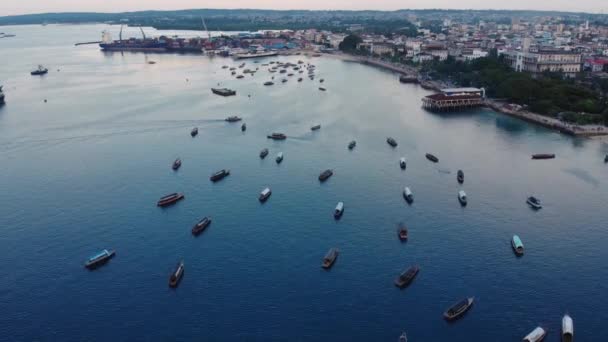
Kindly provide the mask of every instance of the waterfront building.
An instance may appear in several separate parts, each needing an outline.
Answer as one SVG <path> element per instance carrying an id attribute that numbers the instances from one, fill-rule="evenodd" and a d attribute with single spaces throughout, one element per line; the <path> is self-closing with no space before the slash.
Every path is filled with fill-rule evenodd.
<path id="1" fill-rule="evenodd" d="M 552 49 L 540 50 L 532 50 L 528 52 L 514 50 L 510 50 L 503 53 L 506 63 L 514 70 L 520 72 L 541 73 L 547 71 L 561 73 L 568 77 L 575 77 L 581 70 L 582 57 L 579 53 L 571 51 Z"/>

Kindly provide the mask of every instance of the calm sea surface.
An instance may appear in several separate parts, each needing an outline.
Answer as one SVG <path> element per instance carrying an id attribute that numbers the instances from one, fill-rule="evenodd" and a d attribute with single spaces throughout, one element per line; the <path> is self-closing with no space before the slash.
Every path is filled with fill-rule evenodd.
<path id="1" fill-rule="evenodd" d="M 101 52 L 96 45 L 74 47 L 75 42 L 97 40 L 106 25 L 48 26 L 0 27 L 0 31 L 18 34 L 15 38 L 0 39 L 0 84 L 4 85 L 8 103 L 0 109 L 0 258 L 2 262 L 0 282 L 0 337 L 10 341 L 234 341 L 396 341 L 404 329 L 411 341 L 517 341 L 539 324 L 549 331 L 548 341 L 558 341 L 562 315 L 567 312 L 574 318 L 577 341 L 608 341 L 608 234 L 607 230 L 608 170 L 603 161 L 608 145 L 597 141 L 572 138 L 486 110 L 440 115 L 422 111 L 420 98 L 429 93 L 415 85 L 400 85 L 395 74 L 331 58 L 279 57 L 273 60 L 296 62 L 298 58 L 317 65 L 316 79 L 262 86 L 273 74 L 249 60 L 247 66 L 261 71 L 238 81 L 220 66 L 239 64 L 229 59 L 186 55 Z M 464 318 L 450 325 L 442 319 L 443 310 L 468 295 L 477 300 Z M 116 257 L 97 271 L 84 270 L 83 261 L 102 248 L 116 249 Z M 399 290 L 393 284 L 394 277 L 414 263 L 422 269 L 410 288 Z M 168 209 L 155 207 L 159 197 L 175 191 L 184 192 L 187 199 Z M 167 288 L 168 276 L 181 258 L 187 267 L 177 290 Z M 320 268 L 322 256 L 333 246 L 342 252 L 330 272 Z M 203 216 L 212 216 L 213 224 L 196 239 L 189 229 Z M 509 246 L 512 235 L 518 233 L 526 247 L 525 256 L 517 258 Z M 237 97 L 218 97 L 209 90 L 218 84 L 238 90 Z M 545 208 L 534 213 L 524 202 L 532 193 L 542 199 Z M 400 221 L 410 228 L 410 241 L 400 244 L 395 230 Z M 231 169 L 230 177 L 212 184 L 208 175 L 223 168 Z M 260 191 L 269 185 L 274 193 L 264 206 L 256 200 Z M 243 117 L 248 131 L 222 120 L 235 114 Z M 40 63 L 51 69 L 45 77 L 32 77 L 28 73 Z M 339 222 L 331 215 L 337 201 L 345 202 L 345 214 Z M 531 153 L 556 153 L 554 161 L 531 161 Z M 402 198 L 403 186 L 410 186 L 416 199 L 409 207 Z M 288 140 L 276 143 L 265 137 L 274 130 L 288 134 Z M 335 175 L 322 185 L 317 179 L 321 170 L 333 168 Z M 470 205 L 462 209 L 456 197 L 459 189 L 467 191 Z M 184 160 L 181 170 L 173 172 L 170 165 L 177 156 Z M 455 181 L 458 168 L 466 172 L 463 187 Z M 432 165 L 423 155 L 433 152 L 441 161 Z M 400 144 L 393 150 L 384 140 L 393 136 Z M 261 161 L 257 153 L 266 146 L 271 154 Z M 408 158 L 407 171 L 399 170 L 401 156 Z M 282 165 L 273 161 L 278 151 L 286 155 Z M 188 132 L 197 125 L 200 134 L 193 139 Z M 346 148 L 350 140 L 358 141 L 353 152 Z M 320 77 L 328 91 L 318 91 Z M 310 132 L 315 123 L 323 125 L 320 131 Z"/>

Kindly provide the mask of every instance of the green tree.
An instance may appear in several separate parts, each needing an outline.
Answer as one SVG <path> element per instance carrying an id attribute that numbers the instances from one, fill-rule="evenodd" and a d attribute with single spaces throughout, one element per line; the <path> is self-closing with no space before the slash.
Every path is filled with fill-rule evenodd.
<path id="1" fill-rule="evenodd" d="M 356 50 L 357 50 L 357 45 L 362 42 L 362 38 L 357 35 L 352 34 L 347 36 L 346 36 L 343 41 L 339 44 L 339 49 L 344 52 L 352 52 Z"/>

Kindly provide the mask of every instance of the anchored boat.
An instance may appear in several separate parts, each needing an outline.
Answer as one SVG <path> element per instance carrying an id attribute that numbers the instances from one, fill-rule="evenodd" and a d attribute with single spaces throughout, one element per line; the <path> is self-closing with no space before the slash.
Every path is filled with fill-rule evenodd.
<path id="1" fill-rule="evenodd" d="M 532 208 L 537 210 L 542 208 L 541 201 L 537 198 L 533 196 L 529 196 L 531 197 L 528 197 L 526 203 Z"/>
<path id="2" fill-rule="evenodd" d="M 565 342 L 572 342 L 573 340 L 574 332 L 573 321 L 571 317 L 567 314 L 565 314 L 562 319 L 562 341 Z"/>
<path id="3" fill-rule="evenodd" d="M 89 269 L 93 269 L 104 264 L 115 255 L 115 251 L 113 250 L 109 250 L 105 249 L 92 256 L 86 261 L 85 266 L 85 267 Z"/>
<path id="4" fill-rule="evenodd" d="M 533 156 L 532 154 L 532 159 L 540 160 L 541 159 L 553 159 L 555 158 L 555 154 L 534 154 Z"/>
<path id="5" fill-rule="evenodd" d="M 288 137 L 285 134 L 281 133 L 273 133 L 269 135 L 268 134 L 267 138 L 275 140 L 284 140 Z"/>
<path id="6" fill-rule="evenodd" d="M 230 116 L 225 119 L 226 122 L 237 122 L 242 120 L 242 118 L 238 116 L 234 115 L 236 116 Z"/>
<path id="7" fill-rule="evenodd" d="M 463 207 L 467 205 L 467 197 L 466 193 L 462 190 L 461 189 L 458 193 L 458 197 L 459 201 Z"/>
<path id="8" fill-rule="evenodd" d="M 316 126 L 312 126 L 311 129 L 313 131 L 319 130 L 321 127 L 321 125 L 314 125 Z"/>
<path id="9" fill-rule="evenodd" d="M 323 259 L 322 264 L 323 269 L 328 269 L 332 267 L 336 260 L 338 256 L 339 252 L 337 248 L 331 248 L 327 253 Z"/>
<path id="10" fill-rule="evenodd" d="M 247 128 L 246 125 L 246 123 L 243 123 L 241 127 L 242 132 L 245 132 Z"/>
<path id="11" fill-rule="evenodd" d="M 440 160 L 437 157 L 429 153 L 428 154 L 427 152 L 426 157 L 429 161 L 431 161 L 435 163 L 436 163 Z"/>
<path id="12" fill-rule="evenodd" d="M 464 182 L 464 174 L 462 170 L 458 170 L 457 177 L 458 182 L 461 184 Z"/>
<path id="13" fill-rule="evenodd" d="M 343 214 L 344 210 L 344 206 L 343 202 L 338 202 L 338 203 L 334 211 L 334 218 L 337 219 L 341 218 L 341 217 Z"/>
<path id="14" fill-rule="evenodd" d="M 403 224 L 400 224 L 399 227 L 398 232 L 398 236 L 401 241 L 405 241 L 408 239 L 409 235 L 407 227 Z"/>
<path id="15" fill-rule="evenodd" d="M 271 192 L 270 188 L 266 188 L 260 193 L 259 197 L 259 201 L 263 203 L 269 198 L 272 192 Z"/>
<path id="16" fill-rule="evenodd" d="M 192 129 L 190 134 L 191 134 L 192 137 L 195 137 L 198 133 L 198 128 L 196 127 Z"/>
<path id="17" fill-rule="evenodd" d="M 411 283 L 417 275 L 419 271 L 419 266 L 415 265 L 409 268 L 401 273 L 395 280 L 394 282 L 396 286 L 400 288 L 404 288 L 410 285 Z"/>
<path id="18" fill-rule="evenodd" d="M 230 170 L 223 169 L 214 173 L 210 176 L 210 180 L 213 182 L 216 182 L 224 178 L 229 175 L 230 175 Z"/>
<path id="19" fill-rule="evenodd" d="M 38 68 L 32 71 L 31 70 L 31 75 L 36 76 L 38 76 L 43 75 L 48 73 L 48 69 L 42 66 L 43 65 L 38 65 Z"/>
<path id="20" fill-rule="evenodd" d="M 401 159 L 400 157 L 400 163 L 399 161 L 400 167 L 403 170 L 407 169 L 406 168 L 406 160 L 403 156 Z"/>
<path id="21" fill-rule="evenodd" d="M 387 140 L 387 142 L 390 146 L 395 147 L 398 145 L 396 141 L 392 137 L 388 137 Z"/>
<path id="22" fill-rule="evenodd" d="M 226 88 L 211 88 L 212 93 L 217 94 L 215 95 L 226 96 L 224 97 L 236 95 L 236 92 L 237 91 Z"/>
<path id="23" fill-rule="evenodd" d="M 174 193 L 161 197 L 157 203 L 157 206 L 163 207 L 168 206 L 174 204 L 180 200 L 184 198 L 184 194 L 180 193 Z"/>
<path id="24" fill-rule="evenodd" d="M 333 174 L 333 171 L 330 169 L 328 169 L 324 171 L 319 175 L 319 181 L 323 182 L 330 178 Z"/>
<path id="25" fill-rule="evenodd" d="M 407 202 L 411 204 L 413 201 L 413 194 L 410 189 L 409 187 L 405 187 L 403 193 L 404 198 Z"/>
<path id="26" fill-rule="evenodd" d="M 174 170 L 178 170 L 181 166 L 182 163 L 180 158 L 177 158 L 174 162 L 172 166 L 173 171 Z"/>
<path id="27" fill-rule="evenodd" d="M 518 235 L 514 235 L 511 242 L 512 246 L 513 249 L 516 254 L 516 255 L 520 256 L 524 254 L 524 247 L 522 242 Z"/>
<path id="28" fill-rule="evenodd" d="M 541 341 L 545 338 L 546 334 L 546 332 L 543 328 L 539 326 L 523 338 L 523 342 L 537 342 Z"/>
<path id="29" fill-rule="evenodd" d="M 451 321 L 459 318 L 470 309 L 474 301 L 474 297 L 470 297 L 462 300 L 453 305 L 447 310 L 444 313 L 444 318 L 449 321 Z"/>
<path id="30" fill-rule="evenodd" d="M 211 218 L 207 217 L 205 217 L 199 221 L 192 229 L 192 234 L 196 236 L 197 236 L 205 230 L 211 223 Z"/>
<path id="31" fill-rule="evenodd" d="M 277 164 L 280 164 L 283 160 L 284 156 L 283 158 L 283 153 L 281 152 L 280 151 L 277 155 L 276 159 L 275 160 Z"/>
<path id="32" fill-rule="evenodd" d="M 348 149 L 350 150 L 354 149 L 356 145 L 356 141 L 352 140 L 354 141 L 351 141 L 348 145 Z"/>
<path id="33" fill-rule="evenodd" d="M 260 151 L 260 155 L 259 155 L 261 159 L 263 159 L 269 154 L 269 150 L 266 148 L 265 148 Z"/>
<path id="34" fill-rule="evenodd" d="M 263 84 L 266 86 L 270 86 L 275 84 L 271 81 L 268 81 Z"/>
<path id="35" fill-rule="evenodd" d="M 184 265 L 183 261 L 181 261 L 177 264 L 176 268 L 169 278 L 169 286 L 172 288 L 176 288 L 181 280 L 183 276 L 184 270 Z"/>
<path id="36" fill-rule="evenodd" d="M 402 333 L 399 338 L 399 342 L 406 342 L 408 341 L 407 337 L 406 332 L 402 332 Z"/>

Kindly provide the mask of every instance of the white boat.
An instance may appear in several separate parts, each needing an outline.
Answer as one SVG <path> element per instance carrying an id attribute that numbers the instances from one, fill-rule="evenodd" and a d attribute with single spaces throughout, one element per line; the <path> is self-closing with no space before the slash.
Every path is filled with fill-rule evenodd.
<path id="1" fill-rule="evenodd" d="M 281 163 L 283 159 L 283 153 L 281 152 L 280 151 L 277 155 L 276 159 L 276 163 Z"/>
<path id="2" fill-rule="evenodd" d="M 406 342 L 408 341 L 407 337 L 406 332 L 404 332 L 400 335 L 399 340 L 399 342 Z"/>
<path id="3" fill-rule="evenodd" d="M 562 341 L 565 342 L 572 342 L 573 340 L 574 332 L 573 321 L 571 317 L 567 314 L 566 313 L 563 317 L 562 322 Z"/>
<path id="4" fill-rule="evenodd" d="M 409 187 L 405 187 L 403 193 L 403 195 L 405 199 L 408 203 L 412 203 L 413 201 L 413 194 Z"/>
<path id="5" fill-rule="evenodd" d="M 546 331 L 541 327 L 540 326 L 536 328 L 526 336 L 523 339 L 524 342 L 538 342 L 543 340 L 546 335 Z"/>
<path id="6" fill-rule="evenodd" d="M 406 169 L 406 160 L 403 156 L 401 159 L 400 157 L 400 165 L 401 169 Z"/>
<path id="7" fill-rule="evenodd" d="M 467 204 L 467 197 L 466 193 L 462 190 L 461 189 L 458 193 L 458 198 L 460 202 L 463 206 Z"/>
<path id="8" fill-rule="evenodd" d="M 343 202 L 338 202 L 338 203 L 335 209 L 334 213 L 334 217 L 337 219 L 341 217 L 344 211 L 344 206 Z"/>
<path id="9" fill-rule="evenodd" d="M 270 188 L 266 188 L 260 193 L 259 200 L 261 202 L 265 202 L 271 194 L 271 192 Z"/>

